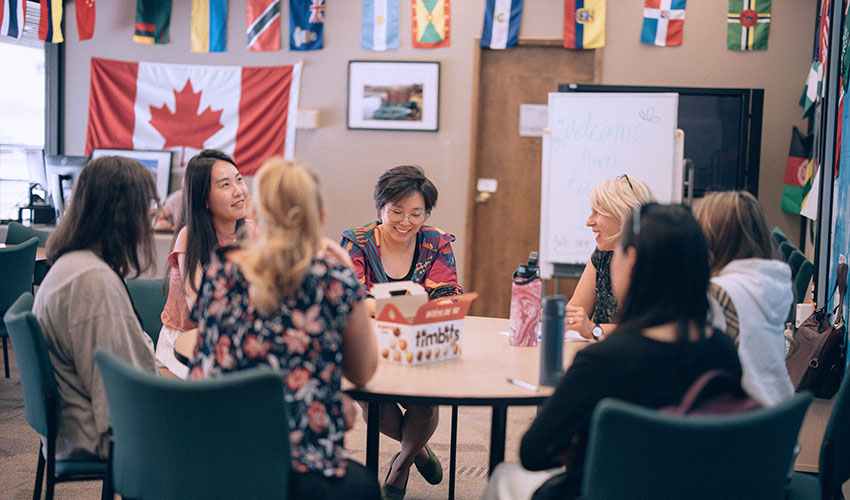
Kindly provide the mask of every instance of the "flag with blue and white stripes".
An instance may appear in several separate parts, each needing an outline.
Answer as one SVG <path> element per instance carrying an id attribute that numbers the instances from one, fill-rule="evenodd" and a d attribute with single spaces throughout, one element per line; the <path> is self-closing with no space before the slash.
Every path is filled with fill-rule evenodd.
<path id="1" fill-rule="evenodd" d="M 485 7 L 484 25 L 480 45 L 491 49 L 504 49 L 518 44 L 523 5 L 523 0 L 487 0 Z"/>

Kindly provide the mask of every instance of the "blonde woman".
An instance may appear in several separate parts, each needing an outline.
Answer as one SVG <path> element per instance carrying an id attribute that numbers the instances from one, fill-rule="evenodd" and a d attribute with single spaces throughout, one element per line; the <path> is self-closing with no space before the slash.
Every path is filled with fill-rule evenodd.
<path id="1" fill-rule="evenodd" d="M 198 323 L 199 337 L 194 358 L 189 365 L 191 379 L 198 379 L 265 365 L 280 371 L 285 381 L 285 398 L 288 403 L 292 461 L 291 498 L 380 498 L 380 492 L 374 473 L 345 458 L 343 435 L 346 425 L 344 414 L 351 417 L 352 405 L 344 405 L 340 383 L 342 375 L 355 384 L 365 384 L 377 369 L 377 350 L 359 281 L 343 249 L 321 236 L 322 208 L 316 179 L 303 165 L 274 158 L 267 161 L 257 175 L 257 213 L 260 230 L 258 240 L 242 248 L 218 249 L 209 260 L 191 316 Z"/>
<path id="2" fill-rule="evenodd" d="M 736 342 L 743 370 L 742 385 L 749 395 L 764 405 L 774 405 L 795 394 L 785 364 L 784 324 L 793 301 L 790 266 L 776 258 L 775 248 L 762 207 L 753 195 L 745 191 L 729 191 L 709 194 L 695 204 L 694 214 L 706 235 L 710 256 L 712 277 L 709 289 L 711 299 L 712 321 L 714 327 L 724 331 Z"/>
<path id="3" fill-rule="evenodd" d="M 655 200 L 652 192 L 644 181 L 624 174 L 615 178 L 607 180 L 592 188 L 589 194 L 592 210 L 586 222 L 596 236 L 597 247 L 594 251 L 582 274 L 571 299 L 567 304 L 565 320 L 567 329 L 574 330 L 586 338 L 598 340 L 615 329 L 614 319 L 617 311 L 617 303 L 611 287 L 610 274 L 610 263 L 615 245 L 619 238 L 623 221 L 627 219 L 632 209 Z"/>

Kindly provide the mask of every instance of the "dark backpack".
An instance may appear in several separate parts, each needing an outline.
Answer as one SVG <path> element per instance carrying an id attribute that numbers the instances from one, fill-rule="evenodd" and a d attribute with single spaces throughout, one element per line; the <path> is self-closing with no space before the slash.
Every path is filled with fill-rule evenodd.
<path id="1" fill-rule="evenodd" d="M 663 407 L 659 411 L 663 413 L 675 415 L 727 415 L 746 412 L 761 408 L 761 404 L 746 394 L 739 382 L 727 372 L 722 370 L 710 370 L 699 377 L 688 389 L 678 404 Z"/>

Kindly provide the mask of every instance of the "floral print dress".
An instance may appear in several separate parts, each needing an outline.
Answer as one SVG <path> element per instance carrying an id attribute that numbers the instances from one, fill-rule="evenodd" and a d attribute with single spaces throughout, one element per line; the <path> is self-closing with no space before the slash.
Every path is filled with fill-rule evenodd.
<path id="1" fill-rule="evenodd" d="M 250 301 L 247 281 L 236 264 L 226 259 L 223 249 L 215 252 L 205 272 L 196 303 L 191 312 L 192 319 L 197 322 L 199 335 L 194 357 L 189 366 L 190 378 L 199 379 L 260 366 L 268 366 L 282 373 L 285 383 L 285 398 L 288 404 L 292 465 L 295 472 L 317 471 L 328 477 L 345 475 L 346 465 L 343 443 L 344 427 L 340 381 L 342 366 L 342 331 L 354 306 L 365 297 L 355 272 L 331 258 L 315 257 L 299 290 L 293 295 L 282 300 L 277 311 L 269 316 L 262 315 Z"/>

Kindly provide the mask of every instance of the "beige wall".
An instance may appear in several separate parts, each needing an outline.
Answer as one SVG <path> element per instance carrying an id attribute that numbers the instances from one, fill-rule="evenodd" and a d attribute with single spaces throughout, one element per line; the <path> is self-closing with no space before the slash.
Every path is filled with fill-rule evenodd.
<path id="1" fill-rule="evenodd" d="M 333 1 L 327 8 L 324 51 L 256 53 L 244 49 L 244 1 L 229 1 L 228 51 L 222 54 L 194 54 L 189 51 L 190 1 L 175 0 L 173 9 L 169 44 L 154 46 L 134 44 L 131 39 L 135 2 L 98 2 L 95 38 L 85 42 L 77 41 L 73 8 L 66 8 L 65 25 L 72 28 L 66 35 L 65 124 L 65 153 L 80 154 L 84 149 L 89 83 L 89 59 L 99 57 L 127 60 L 220 65 L 272 65 L 304 61 L 300 108 L 321 110 L 321 129 L 297 132 L 296 157 L 312 165 L 322 177 L 329 215 L 325 233 L 336 239 L 343 229 L 371 220 L 375 213 L 371 198 L 374 182 L 383 170 L 400 163 L 419 163 L 440 189 L 440 199 L 431 223 L 457 235 L 456 251 L 459 263 L 464 262 L 465 222 L 469 176 L 471 109 L 475 38 L 480 36 L 484 0 L 455 0 L 452 4 L 452 43 L 450 48 L 427 50 L 410 48 L 410 17 L 408 0 L 402 0 L 401 49 L 383 54 L 359 49 L 361 2 L 355 0 Z M 756 87 L 765 89 L 765 125 L 763 134 L 760 196 L 772 225 L 779 225 L 794 239 L 798 233 L 799 219 L 782 213 L 778 208 L 791 125 L 803 125 L 797 103 L 810 62 L 816 0 L 774 0 L 770 51 L 743 54 L 725 49 L 725 2 L 689 2 L 683 47 L 665 49 L 638 44 L 643 1 L 608 0 L 608 45 L 603 52 L 602 83 L 723 87 Z M 345 124 L 347 61 L 356 59 L 391 60 L 433 60 L 441 62 L 440 132 L 410 132 L 348 131 Z M 525 38 L 562 38 L 563 2 L 552 0 L 526 0 L 521 36 Z M 288 32 L 288 13 L 284 13 L 282 29 L 285 38 Z"/>

